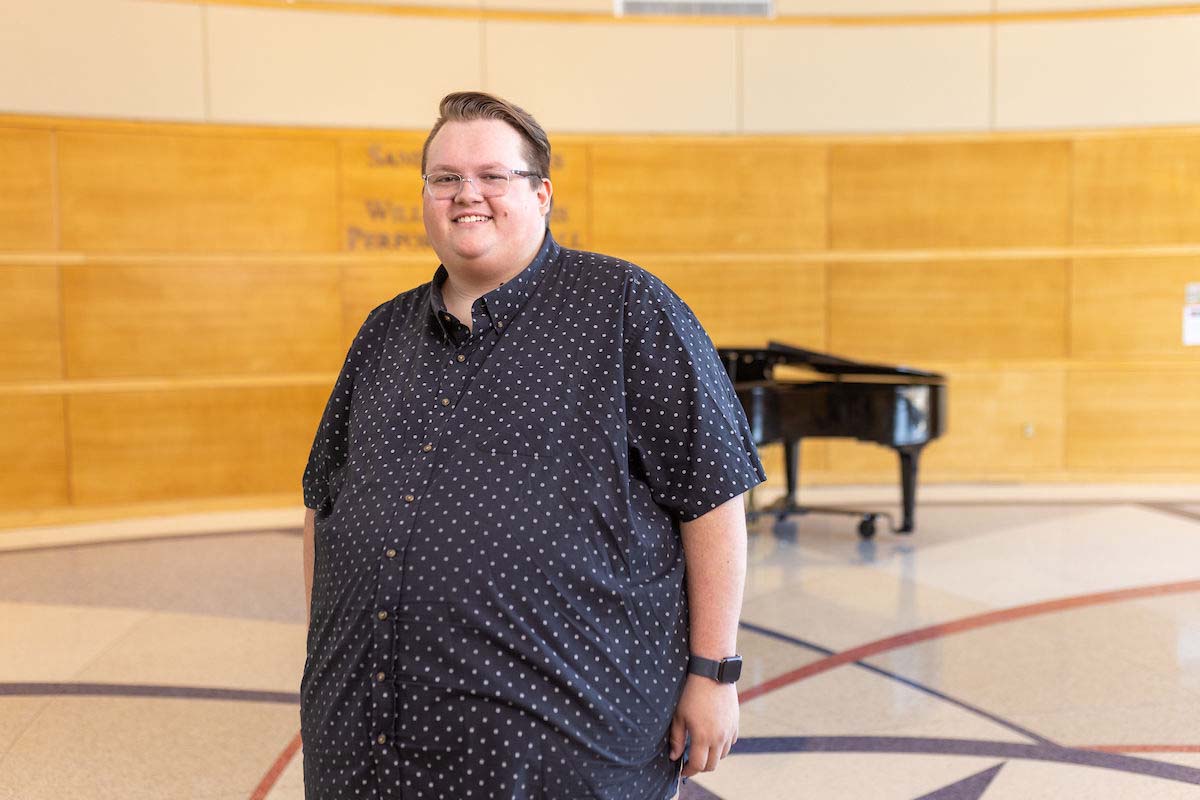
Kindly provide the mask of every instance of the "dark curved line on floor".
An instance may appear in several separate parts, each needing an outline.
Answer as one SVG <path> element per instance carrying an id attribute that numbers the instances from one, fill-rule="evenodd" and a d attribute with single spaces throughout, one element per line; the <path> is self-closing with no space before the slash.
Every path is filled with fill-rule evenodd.
<path id="1" fill-rule="evenodd" d="M 301 536 L 302 528 L 271 528 L 236 531 L 220 531 L 154 534 L 146 536 L 133 536 L 122 538 L 40 545 L 0 549 L 0 556 L 39 552 L 102 547 L 112 545 L 187 539 L 224 537 L 241 537 L 267 534 L 289 536 Z"/>
<path id="2" fill-rule="evenodd" d="M 816 736 L 812 737 L 748 737 L 739 739 L 730 754 L 746 755 L 800 753 L 894 753 L 916 755 L 955 755 L 1030 760 L 1103 768 L 1200 786 L 1200 769 L 1183 765 L 1106 752 L 1040 744 L 1029 744 L 982 740 L 916 737 Z"/>
<path id="3" fill-rule="evenodd" d="M 853 662 L 853 665 L 909 687 L 975 715 L 985 719 L 1042 745 L 1054 745 L 1052 741 L 1013 722 L 973 705 L 943 693 L 933 688 L 893 672 L 860 660 Z M 763 635 L 828 656 L 834 655 L 834 651 L 806 641 L 751 623 L 741 622 L 739 627 Z"/>
<path id="4" fill-rule="evenodd" d="M 207 687 L 98 683 L 52 683 L 10 682 L 0 684 L 0 697 L 67 696 L 154 698 L 270 703 L 299 705 L 300 700 L 299 693 Z"/>

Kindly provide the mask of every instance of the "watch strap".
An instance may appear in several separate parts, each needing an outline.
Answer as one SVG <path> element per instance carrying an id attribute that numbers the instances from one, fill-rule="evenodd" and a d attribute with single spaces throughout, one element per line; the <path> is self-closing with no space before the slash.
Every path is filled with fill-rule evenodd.
<path id="1" fill-rule="evenodd" d="M 742 659 L 740 655 L 736 655 L 716 660 L 689 654 L 688 665 L 688 672 L 712 679 L 718 682 L 731 684 L 736 682 L 740 676 L 742 667 Z"/>

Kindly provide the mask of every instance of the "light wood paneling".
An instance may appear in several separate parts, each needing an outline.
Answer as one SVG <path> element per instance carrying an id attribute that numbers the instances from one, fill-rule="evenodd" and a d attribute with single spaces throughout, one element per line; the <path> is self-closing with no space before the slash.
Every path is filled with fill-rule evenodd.
<path id="1" fill-rule="evenodd" d="M 100 251 L 227 251 L 282 252 L 325 251 L 337 249 L 336 144 L 333 140 L 173 135 L 169 128 L 140 134 L 73 132 L 59 134 L 63 249 Z"/>
<path id="2" fill-rule="evenodd" d="M 69 266 L 64 268 L 64 310 L 67 369 L 70 378 L 261 374 L 265 372 L 317 372 L 334 369 L 340 364 L 339 269 L 317 264 L 209 264 L 174 267 L 146 265 L 104 266 Z"/>
<path id="3" fill-rule="evenodd" d="M 1190 366 L 1171 369 L 1150 367 L 1118 369 L 1072 369 L 1068 376 L 1067 430 L 1067 468 L 1081 470 L 1110 470 L 1116 474 L 1177 469 L 1195 472 L 1200 461 L 1200 416 L 1196 408 L 1196 399 L 1200 397 L 1200 369 Z"/>
<path id="4" fill-rule="evenodd" d="M 590 230 L 591 208 L 590 148 L 581 144 L 562 143 L 552 141 L 551 177 L 554 189 L 553 206 L 551 214 L 551 227 L 557 241 L 566 247 L 578 249 L 588 248 L 592 239 Z"/>
<path id="5" fill-rule="evenodd" d="M 294 490 L 299 501 L 300 481 L 307 455 L 330 387 L 309 386 L 109 393 L 68 397 L 70 420 L 71 473 L 76 502 L 81 505 L 284 492 Z"/>
<path id="6" fill-rule="evenodd" d="M 1008 475 L 1016 477 L 1033 472 L 1042 474 L 1062 469 L 1064 441 L 1064 377 L 1062 369 L 1055 366 L 1027 369 L 995 368 L 958 369 L 949 364 L 934 363 L 921 365 L 948 375 L 948 403 L 946 433 L 923 451 L 920 469 L 922 480 L 961 481 Z M 830 472 L 842 481 L 859 482 L 899 480 L 898 459 L 892 449 L 836 440 L 830 442 Z"/>
<path id="7" fill-rule="evenodd" d="M 370 310 L 399 294 L 431 280 L 437 267 L 437 259 L 431 255 L 429 259 L 415 259 L 393 262 L 382 262 L 347 265 L 344 270 L 343 285 L 343 306 L 342 351 L 346 352 Z"/>
<path id="8" fill-rule="evenodd" d="M 694 311 L 717 346 L 761 346 L 773 340 L 808 348 L 821 349 L 825 348 L 826 306 L 825 265 L 820 263 L 801 263 L 741 261 L 698 261 L 690 263 L 674 259 L 658 262 L 651 258 L 643 265 L 673 289 Z"/>
<path id="9" fill-rule="evenodd" d="M 825 146 L 805 143 L 772 144 L 749 141 L 701 143 L 684 139 L 612 139 L 596 143 L 592 149 L 592 235 L 597 249 L 619 255 L 649 252 L 754 252 L 822 249 L 825 245 Z"/>
<path id="10" fill-rule="evenodd" d="M 417 133 L 346 138 L 339 142 L 340 173 L 341 249 L 354 252 L 425 252 L 432 256 L 422 223 L 422 204 L 421 153 L 425 135 Z"/>
<path id="11" fill-rule="evenodd" d="M 52 250 L 55 246 L 53 210 L 52 136 L 50 132 L 12 129 L 0 129 L 0 250 Z"/>
<path id="12" fill-rule="evenodd" d="M 1066 313 L 1067 265 L 1059 261 L 981 261 L 977 262 L 855 263 L 830 264 L 830 350 L 857 359 L 900 362 L 921 366 L 925 360 L 1056 358 L 1065 356 L 1067 325 Z"/>
<path id="13" fill-rule="evenodd" d="M 831 146 L 829 172 L 831 246 L 836 249 L 887 249 L 1066 245 L 1069 239 L 1070 145 L 1065 141 L 927 142 L 845 144 Z"/>
<path id="14" fill-rule="evenodd" d="M 0 381 L 57 378 L 62 376 L 62 358 L 60 332 L 59 271 L 56 266 L 27 265 L 17 266 L 0 264 L 0 343 Z"/>
<path id="15" fill-rule="evenodd" d="M 1200 347 L 1182 345 L 1182 310 L 1187 283 L 1200 283 L 1200 266 L 1195 258 L 1173 258 L 1081 259 L 1073 261 L 1071 287 L 1071 355 L 1082 358 L 1177 357 L 1200 362 Z"/>
<path id="16" fill-rule="evenodd" d="M 0 437 L 0 502 L 6 510 L 41 508 L 65 505 L 69 502 L 64 407 L 63 397 L 55 395 L 6 396 L 0 393 L 0 416 L 4 421 L 4 435 Z"/>
<path id="17" fill-rule="evenodd" d="M 390 252 L 431 254 L 422 219 L 421 153 L 425 137 L 424 132 L 370 137 L 347 137 L 339 143 L 341 182 L 341 249 L 356 252 Z M 588 151 L 585 145 L 553 142 L 551 173 L 554 188 L 554 203 L 551 224 L 558 241 L 568 247 L 584 247 L 588 239 L 589 208 Z"/>
<path id="18" fill-rule="evenodd" d="M 1108 245 L 1146 243 L 1156 244 L 1200 241 L 1200 134 L 1178 136 L 1081 139 L 1075 143 L 1074 200 L 1073 229 L 1076 244 Z"/>

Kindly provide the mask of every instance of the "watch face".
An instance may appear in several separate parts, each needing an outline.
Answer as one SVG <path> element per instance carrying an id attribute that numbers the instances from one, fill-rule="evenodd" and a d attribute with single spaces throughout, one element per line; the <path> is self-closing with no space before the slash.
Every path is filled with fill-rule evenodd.
<path id="1" fill-rule="evenodd" d="M 740 678 L 743 663 L 741 656 L 735 656 L 730 658 L 722 659 L 718 673 L 718 680 L 723 683 L 734 683 Z"/>

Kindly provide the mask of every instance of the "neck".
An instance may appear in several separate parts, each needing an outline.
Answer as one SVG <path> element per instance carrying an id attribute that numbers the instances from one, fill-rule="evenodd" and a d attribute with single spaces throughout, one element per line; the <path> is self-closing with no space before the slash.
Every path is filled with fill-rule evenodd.
<path id="1" fill-rule="evenodd" d="M 530 251 L 514 265 L 502 270 L 488 269 L 480 269 L 479 265 L 469 263 L 461 264 L 454 264 L 444 261 L 448 277 L 442 287 L 443 300 L 448 311 L 467 327 L 471 328 L 471 309 L 475 301 L 519 274 L 531 263 L 541 246 L 543 240 L 538 240 Z"/>

